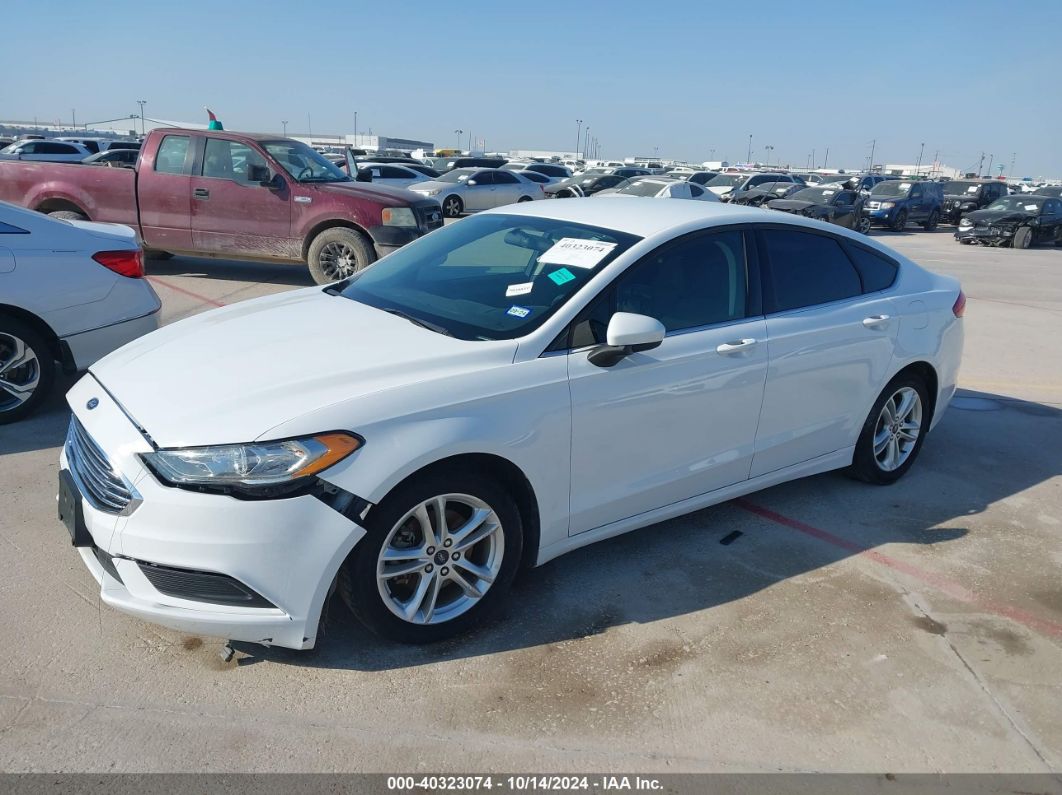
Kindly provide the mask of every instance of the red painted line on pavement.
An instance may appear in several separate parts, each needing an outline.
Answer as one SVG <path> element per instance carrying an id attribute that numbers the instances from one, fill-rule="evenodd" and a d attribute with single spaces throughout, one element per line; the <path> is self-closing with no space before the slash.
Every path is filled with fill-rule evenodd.
<path id="1" fill-rule="evenodd" d="M 907 562 L 866 547 L 837 535 L 755 504 L 740 497 L 733 502 L 745 510 L 767 520 L 792 529 L 905 574 L 960 602 L 972 605 L 984 611 L 1012 620 L 1040 633 L 1062 639 L 1062 623 L 1034 615 L 1018 608 L 987 601 L 957 582 Z"/>
<path id="2" fill-rule="evenodd" d="M 186 289 L 163 280 L 155 276 L 147 276 L 149 281 L 160 285 L 168 289 L 185 295 L 197 300 L 202 304 L 207 304 L 216 307 L 224 307 L 226 304 Z"/>

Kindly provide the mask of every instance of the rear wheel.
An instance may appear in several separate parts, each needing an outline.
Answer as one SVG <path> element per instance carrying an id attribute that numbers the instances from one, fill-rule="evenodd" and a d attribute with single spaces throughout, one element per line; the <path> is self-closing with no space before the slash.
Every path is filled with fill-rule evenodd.
<path id="1" fill-rule="evenodd" d="M 517 204 L 518 203 L 526 202 L 532 200 L 532 197 L 528 196 L 521 196 L 518 200 Z"/>
<path id="2" fill-rule="evenodd" d="M 50 217 L 62 220 L 80 221 L 84 221 L 88 220 L 87 216 L 79 212 L 62 210 L 64 211 L 55 211 L 47 213 Z"/>
<path id="3" fill-rule="evenodd" d="M 895 217 L 890 227 L 891 231 L 898 232 L 904 230 L 907 224 L 907 214 L 906 210 L 901 210 Z"/>
<path id="4" fill-rule="evenodd" d="M 346 278 L 363 269 L 376 260 L 375 251 L 370 240 L 364 234 L 349 228 L 337 227 L 322 231 L 313 240 L 308 250 L 307 263 L 312 277 L 317 284 L 326 284 Z"/>
<path id="5" fill-rule="evenodd" d="M 885 485 L 895 482 L 911 467 L 920 451 L 929 424 L 927 388 L 922 379 L 912 374 L 900 374 L 889 383 L 876 401 L 865 422 L 857 443 L 850 471 L 857 478 L 873 484 Z"/>
<path id="6" fill-rule="evenodd" d="M 1013 247 L 1017 249 L 1027 249 L 1031 246 L 1033 234 L 1031 227 L 1021 227 L 1016 232 L 1013 239 Z"/>
<path id="7" fill-rule="evenodd" d="M 455 218 L 459 217 L 464 211 L 462 199 L 454 194 L 446 198 L 442 204 L 445 217 Z"/>
<path id="8" fill-rule="evenodd" d="M 50 391 L 54 380 L 54 361 L 46 341 L 34 329 L 18 320 L 0 316 L 0 424 L 13 422 L 30 414 L 40 405 Z"/>
<path id="9" fill-rule="evenodd" d="M 519 511 L 511 497 L 486 472 L 458 468 L 426 473 L 398 487 L 371 511 L 366 522 L 367 535 L 358 543 L 339 577 L 339 592 L 356 617 L 376 634 L 405 643 L 432 643 L 464 632 L 486 619 L 501 604 L 515 576 L 522 552 L 523 533 Z"/>

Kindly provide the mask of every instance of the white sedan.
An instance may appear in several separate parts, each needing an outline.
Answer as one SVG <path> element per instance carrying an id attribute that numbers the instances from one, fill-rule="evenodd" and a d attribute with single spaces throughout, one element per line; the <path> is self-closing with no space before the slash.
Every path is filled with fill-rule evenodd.
<path id="1" fill-rule="evenodd" d="M 430 181 L 432 178 L 413 169 L 400 164 L 390 163 L 373 163 L 363 162 L 358 164 L 358 181 L 370 181 L 374 184 L 380 184 L 394 187 L 407 188 L 415 184 Z"/>
<path id="2" fill-rule="evenodd" d="M 890 484 L 908 472 L 954 393 L 962 349 L 964 297 L 957 280 L 933 274 L 873 239 L 801 217 L 744 207 L 635 199 L 621 201 L 570 200 L 516 205 L 468 218 L 415 241 L 345 281 L 243 302 L 170 325 L 103 359 L 70 391 L 71 431 L 60 461 L 60 513 L 106 604 L 184 632 L 297 648 L 314 646 L 324 603 L 335 587 L 359 619 L 382 636 L 406 642 L 434 641 L 467 630 L 498 608 L 520 566 L 541 564 L 576 548 L 789 480 L 844 467 L 873 484 Z M 347 341 L 344 353 L 305 341 L 321 327 Z"/>
<path id="3" fill-rule="evenodd" d="M 142 257 L 133 229 L 119 225 L 59 220 L 6 203 L 0 203 L 0 425 L 27 416 L 43 402 L 54 381 L 56 360 L 69 372 L 84 370 L 103 355 L 158 326 L 159 299 L 143 277 Z"/>
<path id="4" fill-rule="evenodd" d="M 687 199 L 720 203 L 719 197 L 711 191 L 700 185 L 676 178 L 650 177 L 633 179 L 613 189 L 609 189 L 596 193 L 593 197 L 634 197 Z"/>
<path id="5" fill-rule="evenodd" d="M 543 186 L 517 172 L 490 168 L 486 169 L 470 167 L 454 169 L 434 179 L 412 185 L 409 190 L 438 200 L 442 206 L 444 216 L 454 218 L 468 212 L 490 209 L 510 204 L 544 198 Z"/>

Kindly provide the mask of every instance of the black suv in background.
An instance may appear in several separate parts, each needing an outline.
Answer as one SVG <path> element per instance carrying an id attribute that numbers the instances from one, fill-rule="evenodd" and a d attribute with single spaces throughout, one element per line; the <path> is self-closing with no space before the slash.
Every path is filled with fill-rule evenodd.
<path id="1" fill-rule="evenodd" d="M 951 180 L 943 184 L 944 199 L 939 220 L 946 223 L 958 224 L 961 217 L 970 212 L 986 208 L 998 199 L 1008 195 L 1008 187 L 1004 182 L 988 180 Z"/>

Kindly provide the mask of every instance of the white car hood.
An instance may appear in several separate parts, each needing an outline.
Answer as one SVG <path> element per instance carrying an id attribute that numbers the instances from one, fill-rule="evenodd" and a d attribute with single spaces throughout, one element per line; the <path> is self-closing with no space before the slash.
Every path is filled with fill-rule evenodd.
<path id="1" fill-rule="evenodd" d="M 89 371 L 159 447 L 171 447 L 246 442 L 267 437 L 271 428 L 317 409 L 394 387 L 513 362 L 515 341 L 464 341 L 430 331 L 403 319 L 314 287 L 236 304 L 180 321 L 132 342 L 93 365 Z"/>
<path id="2" fill-rule="evenodd" d="M 734 190 L 736 186 L 712 186 L 707 189 L 718 196 L 726 195 Z"/>

